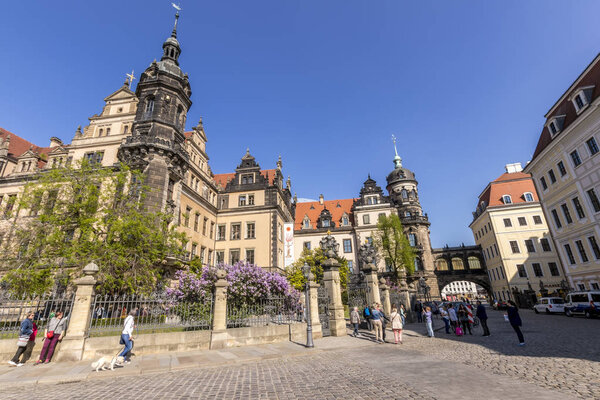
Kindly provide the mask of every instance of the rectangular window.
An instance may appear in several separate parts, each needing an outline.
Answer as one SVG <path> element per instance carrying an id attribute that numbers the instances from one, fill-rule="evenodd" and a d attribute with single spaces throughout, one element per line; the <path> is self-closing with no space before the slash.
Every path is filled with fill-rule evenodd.
<path id="1" fill-rule="evenodd" d="M 599 284 L 597 283 L 591 283 L 591 286 L 592 290 L 599 290 L 600 288 Z"/>
<path id="2" fill-rule="evenodd" d="M 578 284 L 578 287 L 580 291 L 585 291 L 585 284 Z"/>
<path id="3" fill-rule="evenodd" d="M 348 263 L 348 269 L 350 274 L 352 274 L 354 272 L 353 267 L 353 261 L 349 260 Z"/>
<path id="4" fill-rule="evenodd" d="M 510 219 L 509 218 L 505 218 L 504 220 L 503 218 L 504 226 L 507 227 L 512 227 L 512 223 Z"/>
<path id="5" fill-rule="evenodd" d="M 498 279 L 496 275 L 496 271 L 494 268 L 492 271 L 492 276 L 494 280 L 497 280 Z"/>
<path id="6" fill-rule="evenodd" d="M 532 263 L 533 270 L 536 277 L 541 277 L 543 276 L 542 267 L 541 269 L 541 264 L 537 263 Z"/>
<path id="7" fill-rule="evenodd" d="M 594 137 L 592 137 L 586 141 L 590 154 L 590 155 L 594 155 L 599 152 L 599 148 L 596 141 Z"/>
<path id="8" fill-rule="evenodd" d="M 193 243 L 191 249 L 191 254 L 192 258 L 195 258 L 197 251 L 197 244 L 195 243 Z"/>
<path id="9" fill-rule="evenodd" d="M 548 239 L 544 238 L 541 238 L 540 241 L 542 248 L 543 251 L 546 252 L 550 252 L 551 250 L 550 244 Z"/>
<path id="10" fill-rule="evenodd" d="M 578 217 L 580 219 L 585 218 L 585 214 L 578 197 L 574 197 L 572 200 L 572 201 Z"/>
<path id="11" fill-rule="evenodd" d="M 561 161 L 557 163 L 557 167 L 561 176 L 565 176 L 567 172 L 563 162 Z"/>
<path id="12" fill-rule="evenodd" d="M 352 246 L 351 239 L 343 239 L 343 247 L 344 253 L 351 253 L 352 251 Z"/>
<path id="13" fill-rule="evenodd" d="M 231 226 L 231 240 L 239 240 L 241 237 L 240 232 L 241 234 L 241 224 L 239 223 L 232 223 Z M 238 253 L 238 258 L 239 256 L 239 251 Z"/>
<path id="14" fill-rule="evenodd" d="M 484 234 L 488 233 L 487 232 L 487 226 L 488 225 L 484 226 Z"/>
<path id="15" fill-rule="evenodd" d="M 528 277 L 527 276 L 525 265 L 521 264 L 518 264 L 517 267 L 519 277 L 524 278 Z"/>
<path id="16" fill-rule="evenodd" d="M 255 237 L 255 223 L 253 222 L 248 222 L 246 225 L 246 238 L 249 239 L 254 239 Z"/>
<path id="17" fill-rule="evenodd" d="M 208 222 L 208 218 L 206 217 L 204 217 L 203 222 L 202 233 L 205 237 L 206 235 Z"/>
<path id="18" fill-rule="evenodd" d="M 209 237 L 212 239 L 214 234 L 214 229 L 215 223 L 212 221 L 211 220 L 210 229 Z"/>
<path id="19" fill-rule="evenodd" d="M 224 225 L 218 225 L 217 228 L 217 235 L 216 240 L 225 240 L 226 238 L 226 225 L 222 224 Z"/>
<path id="20" fill-rule="evenodd" d="M 230 252 L 230 264 L 234 264 L 240 261 L 240 250 L 238 249 L 231 249 Z"/>
<path id="21" fill-rule="evenodd" d="M 548 175 L 552 184 L 554 184 L 556 181 L 556 177 L 553 170 L 552 169 L 548 171 Z"/>
<path id="22" fill-rule="evenodd" d="M 585 249 L 581 240 L 576 240 L 575 243 L 576 245 L 581 259 L 584 263 L 588 261 L 588 258 Z"/>
<path id="23" fill-rule="evenodd" d="M 541 185 L 544 191 L 545 190 L 548 188 L 545 178 L 545 177 L 541 177 L 540 180 Z"/>
<path id="24" fill-rule="evenodd" d="M 254 199 L 254 195 L 248 195 L 248 205 L 253 205 L 255 204 Z"/>
<path id="25" fill-rule="evenodd" d="M 561 225 L 560 219 L 556 210 L 554 209 L 550 211 L 554 219 L 556 227 L 559 229 L 562 228 L 562 223 Z"/>
<path id="26" fill-rule="evenodd" d="M 190 207 L 186 207 L 186 210 L 184 216 L 184 225 L 187 227 L 191 226 L 189 225 L 190 219 L 190 215 L 192 210 Z"/>
<path id="27" fill-rule="evenodd" d="M 502 279 L 505 279 L 505 276 L 502 268 L 499 269 L 500 273 Z"/>
<path id="28" fill-rule="evenodd" d="M 576 262 L 573 253 L 569 244 L 565 244 L 564 247 L 565 251 L 571 265 L 574 265 Z"/>
<path id="29" fill-rule="evenodd" d="M 591 189 L 587 191 L 588 196 L 593 207 L 595 212 L 600 212 L 600 201 L 599 201 L 594 189 Z"/>
<path id="30" fill-rule="evenodd" d="M 363 224 L 368 225 L 366 224 L 370 224 L 370 219 L 369 214 L 365 214 L 364 216 L 363 214 Z"/>
<path id="31" fill-rule="evenodd" d="M 532 240 L 528 239 L 530 240 L 525 240 L 526 247 L 528 252 L 530 253 L 534 253 L 535 252 L 535 248 Z"/>
<path id="32" fill-rule="evenodd" d="M 309 250 L 311 249 L 311 242 L 309 241 L 307 241 L 303 243 L 303 248 Z"/>
<path id="33" fill-rule="evenodd" d="M 281 223 L 278 223 L 278 237 L 279 241 L 283 241 L 283 227 Z"/>
<path id="34" fill-rule="evenodd" d="M 217 250 L 216 253 L 216 265 L 224 263 L 224 251 L 221 251 Z"/>
<path id="35" fill-rule="evenodd" d="M 567 204 L 562 204 L 561 207 L 564 216 L 567 223 L 568 224 L 572 223 L 573 221 L 570 215 L 570 212 L 568 208 Z"/>
<path id="36" fill-rule="evenodd" d="M 202 246 L 200 252 L 200 260 L 202 265 L 205 265 L 206 247 Z"/>
<path id="37" fill-rule="evenodd" d="M 588 236 L 588 241 L 592 250 L 594 254 L 594 256 L 597 260 L 600 259 L 600 248 L 595 238 L 595 236 L 590 236 L 589 238 Z"/>
<path id="38" fill-rule="evenodd" d="M 417 243 L 416 236 L 414 233 L 409 233 L 408 236 L 408 238 L 410 246 L 415 247 Z"/>
<path id="39" fill-rule="evenodd" d="M 251 264 L 254 264 L 254 256 L 255 250 L 253 249 L 246 249 L 246 261 Z"/>
<path id="40" fill-rule="evenodd" d="M 238 205 L 241 206 L 245 206 L 246 204 L 246 195 L 240 195 L 239 198 Z"/>
<path id="41" fill-rule="evenodd" d="M 511 249 L 513 254 L 518 253 L 520 253 L 520 250 L 517 241 L 510 241 L 510 243 Z"/>
<path id="42" fill-rule="evenodd" d="M 582 162 L 578 153 L 576 149 L 575 151 L 571 152 L 570 155 L 572 160 L 575 167 L 579 166 Z"/>
<path id="43" fill-rule="evenodd" d="M 199 222 L 200 214 L 198 213 L 195 214 L 194 223 L 194 231 L 198 232 L 199 226 Z"/>
<path id="44" fill-rule="evenodd" d="M 550 272 L 551 276 L 559 276 L 560 274 L 556 263 L 554 262 L 549 262 L 548 265 Z"/>
<path id="45" fill-rule="evenodd" d="M 518 217 L 518 221 L 520 226 L 526 226 L 527 224 L 525 217 Z"/>
<path id="46" fill-rule="evenodd" d="M 498 253 L 498 249 L 496 244 L 494 242 L 494 248 L 496 256 L 500 255 Z"/>
<path id="47" fill-rule="evenodd" d="M 541 217 L 542 216 L 536 215 L 534 216 L 533 217 L 534 224 L 539 225 L 537 224 L 541 224 L 543 223 Z"/>
<path id="48" fill-rule="evenodd" d="M 212 265 L 212 262 L 213 250 L 210 250 L 209 248 L 208 252 L 207 265 Z"/>

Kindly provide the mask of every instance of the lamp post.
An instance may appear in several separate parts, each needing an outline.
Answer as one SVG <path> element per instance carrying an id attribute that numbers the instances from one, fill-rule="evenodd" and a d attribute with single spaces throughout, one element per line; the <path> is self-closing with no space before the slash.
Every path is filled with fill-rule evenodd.
<path id="1" fill-rule="evenodd" d="M 305 309 L 307 325 L 307 339 L 306 348 L 314 348 L 312 329 L 312 322 L 310 304 L 310 282 L 312 281 L 313 275 L 311 272 L 311 267 L 305 262 L 304 267 L 303 265 L 302 270 L 305 280 L 305 305 L 306 303 Z"/>

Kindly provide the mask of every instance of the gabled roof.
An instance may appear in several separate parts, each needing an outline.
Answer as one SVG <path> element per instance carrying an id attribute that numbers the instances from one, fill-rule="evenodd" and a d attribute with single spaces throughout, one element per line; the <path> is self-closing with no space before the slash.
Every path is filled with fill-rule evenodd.
<path id="1" fill-rule="evenodd" d="M 134 92 L 130 90 L 127 84 L 125 84 L 122 86 L 117 90 L 105 98 L 104 101 L 114 100 L 125 99 L 136 96 Z"/>
<path id="2" fill-rule="evenodd" d="M 231 180 L 235 178 L 236 173 L 226 173 L 222 174 L 215 174 L 213 178 L 217 185 L 224 189 Z M 268 178 L 269 185 L 273 185 L 274 180 L 276 176 L 276 169 L 271 169 L 267 170 L 260 170 L 261 175 L 266 178 Z"/>
<path id="3" fill-rule="evenodd" d="M 523 195 L 527 192 L 532 193 L 534 201 L 539 201 L 531 175 L 523 172 L 516 172 L 514 173 L 504 173 L 495 180 L 490 183 L 479 197 L 478 207 L 483 200 L 487 207 L 492 206 L 511 206 L 504 203 L 502 199 L 502 195 L 511 195 L 512 204 L 526 203 Z"/>
<path id="4" fill-rule="evenodd" d="M 37 153 L 42 154 L 48 154 L 52 148 L 46 147 L 41 147 L 37 146 L 30 142 L 20 137 L 15 134 L 0 127 L 0 138 L 5 141 L 9 135 L 10 137 L 9 147 L 8 149 L 9 157 L 17 158 L 25 153 L 30 149 Z"/>
<path id="5" fill-rule="evenodd" d="M 316 229 L 317 221 L 323 209 L 327 208 L 332 216 L 332 220 L 339 228 L 339 222 L 344 214 L 344 213 L 348 215 L 350 219 L 350 223 L 352 223 L 351 214 L 351 209 L 353 204 L 356 199 L 341 199 L 337 200 L 326 200 L 322 206 L 319 201 L 297 203 L 295 211 L 295 221 L 294 230 L 302 230 L 302 222 L 307 215 L 311 223 L 311 228 Z"/>

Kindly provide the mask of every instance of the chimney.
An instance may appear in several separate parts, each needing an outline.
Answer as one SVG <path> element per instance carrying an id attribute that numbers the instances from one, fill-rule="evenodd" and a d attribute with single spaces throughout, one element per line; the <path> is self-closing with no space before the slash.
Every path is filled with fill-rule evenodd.
<path id="1" fill-rule="evenodd" d="M 51 137 L 50 140 L 50 146 L 48 147 L 52 148 L 57 147 L 63 145 L 63 144 L 62 140 L 57 137 Z"/>
<path id="2" fill-rule="evenodd" d="M 515 173 L 520 172 L 522 171 L 522 167 L 520 162 L 516 163 L 508 164 L 507 163 L 505 167 L 506 173 Z"/>
<path id="3" fill-rule="evenodd" d="M 324 199 L 323 194 L 320 194 L 319 199 L 320 206 L 321 205 L 325 204 L 324 203 Z"/>

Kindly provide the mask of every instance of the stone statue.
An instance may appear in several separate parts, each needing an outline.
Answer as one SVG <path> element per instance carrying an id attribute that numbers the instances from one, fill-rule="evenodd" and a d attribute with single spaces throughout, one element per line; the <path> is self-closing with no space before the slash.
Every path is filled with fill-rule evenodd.
<path id="1" fill-rule="evenodd" d="M 338 255 L 338 249 L 339 245 L 328 231 L 328 234 L 320 240 L 320 247 L 323 251 L 324 255 L 328 258 L 336 258 Z"/>
<path id="2" fill-rule="evenodd" d="M 375 249 L 372 243 L 367 243 L 360 246 L 359 251 L 359 259 L 361 264 L 361 268 L 366 270 L 368 264 L 377 265 L 377 254 Z"/>

